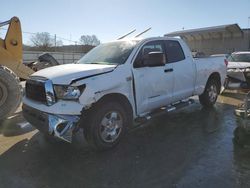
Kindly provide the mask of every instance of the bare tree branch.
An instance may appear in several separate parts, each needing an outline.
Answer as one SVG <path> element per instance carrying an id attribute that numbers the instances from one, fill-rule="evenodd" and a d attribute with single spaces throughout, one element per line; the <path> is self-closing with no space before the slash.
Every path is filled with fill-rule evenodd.
<path id="1" fill-rule="evenodd" d="M 95 36 L 97 35 L 91 35 L 93 36 L 89 35 L 83 35 L 79 38 L 81 39 L 79 40 L 81 44 L 86 45 L 96 46 L 100 44 L 100 40 Z"/>
<path id="2" fill-rule="evenodd" d="M 35 45 L 33 46 L 39 47 L 43 50 L 45 50 L 52 46 L 53 44 L 53 39 L 51 38 L 49 33 L 47 32 L 40 32 L 42 33 L 37 33 L 30 38 L 30 41 Z"/>

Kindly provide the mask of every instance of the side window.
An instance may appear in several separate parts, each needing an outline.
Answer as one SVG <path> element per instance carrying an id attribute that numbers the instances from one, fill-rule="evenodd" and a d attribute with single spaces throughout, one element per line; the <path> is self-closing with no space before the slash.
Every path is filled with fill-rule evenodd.
<path id="1" fill-rule="evenodd" d="M 185 59 L 185 56 L 181 46 L 178 41 L 168 40 L 166 41 L 165 42 L 166 51 L 167 61 L 168 63 L 172 63 L 180 61 Z"/>
<path id="2" fill-rule="evenodd" d="M 165 54 L 164 51 L 164 45 L 162 41 L 151 41 L 153 42 L 149 42 L 145 44 L 144 45 L 140 50 L 140 52 L 138 54 L 134 63 L 134 67 L 143 67 L 143 64 L 142 63 L 144 59 L 147 59 L 150 52 L 161 52 Z"/>

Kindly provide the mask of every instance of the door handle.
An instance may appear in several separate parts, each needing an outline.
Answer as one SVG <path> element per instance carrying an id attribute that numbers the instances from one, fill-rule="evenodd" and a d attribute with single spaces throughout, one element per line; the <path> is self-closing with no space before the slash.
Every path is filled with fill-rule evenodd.
<path id="1" fill-rule="evenodd" d="M 173 72 L 173 69 L 171 68 L 169 69 L 165 69 L 164 71 L 165 73 L 172 72 Z"/>

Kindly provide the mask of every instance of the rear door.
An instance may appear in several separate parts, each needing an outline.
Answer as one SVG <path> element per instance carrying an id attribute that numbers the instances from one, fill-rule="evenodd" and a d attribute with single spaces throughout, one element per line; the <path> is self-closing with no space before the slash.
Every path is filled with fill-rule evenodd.
<path id="1" fill-rule="evenodd" d="M 164 66 L 159 66 L 147 67 L 143 65 L 138 66 L 138 62 L 142 62 L 143 59 L 151 52 L 163 52 L 165 55 L 165 46 L 163 41 L 159 40 L 160 41 L 154 41 L 148 42 L 142 46 L 138 54 L 134 63 L 133 73 L 134 77 L 134 84 L 136 100 L 137 110 L 137 114 L 141 114 L 149 112 L 153 109 L 158 108 L 166 104 L 171 102 L 173 87 L 173 80 L 172 63 Z"/>
<path id="2" fill-rule="evenodd" d="M 196 70 L 195 65 L 191 57 L 186 57 L 183 50 L 181 45 L 180 45 L 179 41 L 175 40 L 166 40 L 165 43 L 166 49 L 167 65 L 171 64 L 173 67 L 174 78 L 173 95 L 173 102 L 184 99 L 191 96 L 192 95 L 194 91 Z"/>

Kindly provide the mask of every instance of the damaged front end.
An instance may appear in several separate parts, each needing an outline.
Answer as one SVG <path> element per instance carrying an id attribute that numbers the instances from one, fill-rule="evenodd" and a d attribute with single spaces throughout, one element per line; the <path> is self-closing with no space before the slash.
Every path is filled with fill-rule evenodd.
<path id="1" fill-rule="evenodd" d="M 54 115 L 39 111 L 24 104 L 23 107 L 23 115 L 25 119 L 43 133 L 51 135 L 70 143 L 72 142 L 72 137 L 73 133 L 78 127 L 78 123 L 80 119 L 80 117 L 79 116 L 67 115 Z"/>
<path id="2" fill-rule="evenodd" d="M 48 132 L 49 134 L 59 138 L 67 142 L 72 142 L 72 139 L 73 131 L 76 130 L 77 124 L 79 120 L 79 117 L 77 116 L 62 116 L 48 115 L 48 125 L 49 123 Z"/>
<path id="3" fill-rule="evenodd" d="M 228 89 L 250 89 L 250 68 L 228 68 L 227 73 L 227 77 L 225 83 L 225 88 Z"/>

